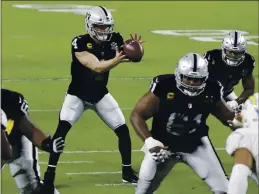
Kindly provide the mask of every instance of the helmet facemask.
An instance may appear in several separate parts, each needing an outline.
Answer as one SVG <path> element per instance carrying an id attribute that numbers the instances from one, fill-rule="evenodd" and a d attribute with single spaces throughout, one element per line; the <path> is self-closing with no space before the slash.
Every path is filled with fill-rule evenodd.
<path id="1" fill-rule="evenodd" d="M 180 91 L 189 96 L 196 96 L 202 93 L 203 92 L 206 85 L 206 83 L 207 77 L 201 77 L 197 76 L 187 75 L 180 74 L 179 77 L 181 79 L 177 79 L 177 86 Z"/>
<path id="2" fill-rule="evenodd" d="M 93 24 L 92 27 L 92 31 L 94 32 L 94 36 L 97 40 L 102 41 L 109 41 L 111 39 L 111 35 L 113 32 L 113 24 L 108 25 L 102 24 Z"/>
<path id="3" fill-rule="evenodd" d="M 237 66 L 243 62 L 245 57 L 245 51 L 241 51 L 229 50 L 225 48 L 223 48 L 222 51 L 222 58 L 225 63 L 231 66 Z"/>

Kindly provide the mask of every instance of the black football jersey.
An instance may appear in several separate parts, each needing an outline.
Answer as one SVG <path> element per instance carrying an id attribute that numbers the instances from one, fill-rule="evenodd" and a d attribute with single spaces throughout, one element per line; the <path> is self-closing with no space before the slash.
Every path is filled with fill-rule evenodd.
<path id="1" fill-rule="evenodd" d="M 245 58 L 243 62 L 240 65 L 236 66 L 230 66 L 225 63 L 222 58 L 222 50 L 220 49 L 213 49 L 215 50 L 211 50 L 204 54 L 204 58 L 206 58 L 209 64 L 209 78 L 213 81 L 218 81 L 222 84 L 224 88 L 223 93 L 224 91 L 224 97 L 226 96 L 233 91 L 234 87 L 238 84 L 240 80 L 248 76 L 252 75 L 253 70 L 255 65 L 255 61 L 253 57 L 249 54 L 245 52 Z"/>
<path id="2" fill-rule="evenodd" d="M 110 40 L 102 43 L 101 45 L 95 43 L 95 41 L 91 38 L 89 34 L 82 35 L 75 37 L 72 41 L 72 55 L 71 72 L 72 80 L 69 87 L 68 92 L 70 94 L 75 95 L 84 100 L 90 102 L 95 103 L 99 101 L 108 91 L 106 87 L 108 81 L 109 75 L 109 71 L 102 73 L 97 73 L 86 67 L 80 63 L 75 55 L 75 52 L 79 52 L 86 51 L 96 56 L 100 60 L 98 61 L 105 60 L 109 60 L 115 57 L 116 53 L 116 47 L 120 48 L 124 45 L 123 37 L 118 33 L 114 32 Z"/>
<path id="3" fill-rule="evenodd" d="M 215 105 L 221 98 L 222 88 L 219 83 L 208 82 L 204 90 L 200 95 L 191 97 L 184 94 L 176 87 L 175 75 L 171 74 L 169 75 L 160 75 L 154 78 L 150 87 L 150 91 L 160 99 L 159 110 L 153 117 L 151 133 L 154 138 L 162 142 L 165 146 L 169 146 L 173 152 L 193 152 L 201 143 L 200 138 L 208 135 L 208 126 L 206 125 L 206 121 L 210 113 L 212 113 L 215 107 Z"/>
<path id="4" fill-rule="evenodd" d="M 17 92 L 5 89 L 1 89 L 1 107 L 2 109 L 6 114 L 8 122 L 5 130 L 8 137 L 9 142 L 13 145 L 19 143 L 21 135 L 22 135 L 20 131 L 17 126 L 21 118 L 27 114 L 28 114 L 28 104 L 23 95 Z"/>

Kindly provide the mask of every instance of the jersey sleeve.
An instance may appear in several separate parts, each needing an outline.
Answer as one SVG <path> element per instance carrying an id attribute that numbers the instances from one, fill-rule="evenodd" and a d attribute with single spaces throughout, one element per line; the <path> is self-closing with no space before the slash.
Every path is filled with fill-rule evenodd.
<path id="1" fill-rule="evenodd" d="M 5 130 L 7 126 L 7 118 L 5 113 L 1 108 L 1 130 Z"/>
<path id="2" fill-rule="evenodd" d="M 224 90 L 224 86 L 223 88 L 222 84 L 218 81 L 213 83 L 214 99 L 214 104 L 218 103 L 217 102 L 222 100 L 223 98 Z"/>
<path id="3" fill-rule="evenodd" d="M 212 72 L 212 75 L 213 75 L 214 68 L 214 64 L 213 53 L 212 51 L 206 51 L 208 52 L 204 53 L 203 57 L 208 63 L 208 70 L 211 75 Z M 218 81 L 214 78 L 216 78 L 215 76 L 210 76 L 209 75 L 209 80 L 214 81 L 212 82 L 216 82 Z"/>
<path id="4" fill-rule="evenodd" d="M 72 52 L 80 52 L 85 51 L 86 45 L 85 45 L 82 37 L 78 36 L 77 36 L 72 40 L 71 44 L 72 48 Z"/>
<path id="5" fill-rule="evenodd" d="M 150 90 L 149 88 L 150 92 L 151 92 L 157 96 L 157 97 L 162 98 L 165 96 L 165 90 L 163 86 L 163 78 L 162 80 L 160 76 L 157 76 L 153 78 L 150 85 Z"/>
<path id="6" fill-rule="evenodd" d="M 254 57 L 250 56 L 249 64 L 248 67 L 248 71 L 247 76 L 251 76 L 253 72 L 255 65 L 255 61 Z"/>
<path id="7" fill-rule="evenodd" d="M 211 60 L 211 55 L 210 51 L 206 51 L 208 52 L 204 53 L 203 58 L 207 60 L 208 62 L 209 63 L 210 63 L 212 59 Z"/>
<path id="8" fill-rule="evenodd" d="M 23 95 L 19 94 L 16 97 L 14 104 L 13 111 L 15 120 L 20 120 L 20 118 L 26 115 L 28 115 L 28 110 L 29 106 Z"/>

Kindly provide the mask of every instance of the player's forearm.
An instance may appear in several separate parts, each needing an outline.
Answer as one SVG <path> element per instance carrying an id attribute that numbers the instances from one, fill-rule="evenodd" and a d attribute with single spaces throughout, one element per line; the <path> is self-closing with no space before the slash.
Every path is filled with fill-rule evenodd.
<path id="1" fill-rule="evenodd" d="M 32 129 L 25 132 L 24 133 L 25 136 L 31 141 L 34 146 L 38 147 L 38 148 L 43 150 L 42 147 L 42 143 L 47 137 L 42 131 L 36 128 L 32 128 Z"/>
<path id="2" fill-rule="evenodd" d="M 136 113 L 133 112 L 131 115 L 130 120 L 134 129 L 139 137 L 144 141 L 149 137 L 151 137 L 152 136 L 148 129 L 148 127 L 146 123 L 145 119 Z"/>
<path id="3" fill-rule="evenodd" d="M 42 144 L 43 140 L 47 138 L 45 134 L 39 129 L 38 128 L 31 120 L 28 115 L 27 115 L 22 118 L 19 125 L 19 128 L 22 132 L 33 144 L 34 145 L 40 149 L 42 149 Z"/>
<path id="4" fill-rule="evenodd" d="M 248 76 L 242 80 L 242 84 L 244 89 L 243 90 L 243 91 L 236 101 L 237 101 L 238 104 L 241 104 L 245 102 L 249 96 L 253 95 L 255 86 L 255 81 L 253 76 L 251 75 L 249 76 Z"/>
<path id="5" fill-rule="evenodd" d="M 238 100 L 236 100 L 238 104 L 242 104 L 243 103 L 247 100 L 249 96 L 253 95 L 254 91 L 254 88 L 250 87 L 252 88 L 248 88 L 244 89 L 244 90 L 241 94 L 237 99 Z"/>
<path id="6" fill-rule="evenodd" d="M 100 73 L 102 73 L 108 71 L 118 65 L 115 61 L 114 59 L 112 59 L 105 61 L 101 61 L 97 62 L 94 66 L 93 71 Z"/>
<path id="7" fill-rule="evenodd" d="M 33 130 L 33 131 L 31 139 L 32 143 L 37 147 L 42 150 L 44 150 L 43 146 L 42 145 L 43 142 L 47 137 L 42 131 L 36 128 Z"/>
<path id="8" fill-rule="evenodd" d="M 225 104 L 225 102 L 221 101 L 219 101 L 216 106 L 216 109 L 211 113 L 226 126 L 230 126 L 229 125 L 228 121 L 230 120 L 231 122 L 235 117 L 235 113 L 229 110 Z"/>
<path id="9" fill-rule="evenodd" d="M 75 54 L 78 60 L 81 64 L 95 72 L 100 73 L 106 72 L 114 67 L 118 64 L 114 58 L 109 60 L 105 60 L 99 61 L 98 58 L 91 54 L 87 52 L 76 52 Z"/>

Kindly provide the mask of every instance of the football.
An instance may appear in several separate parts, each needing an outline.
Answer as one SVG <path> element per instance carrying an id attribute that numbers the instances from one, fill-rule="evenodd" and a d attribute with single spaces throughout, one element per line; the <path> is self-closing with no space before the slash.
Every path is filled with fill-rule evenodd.
<path id="1" fill-rule="evenodd" d="M 144 49 L 142 45 L 142 44 L 135 40 L 130 39 L 126 41 L 125 41 L 124 45 L 123 50 L 126 56 L 133 62 L 140 62 L 144 54 Z"/>

